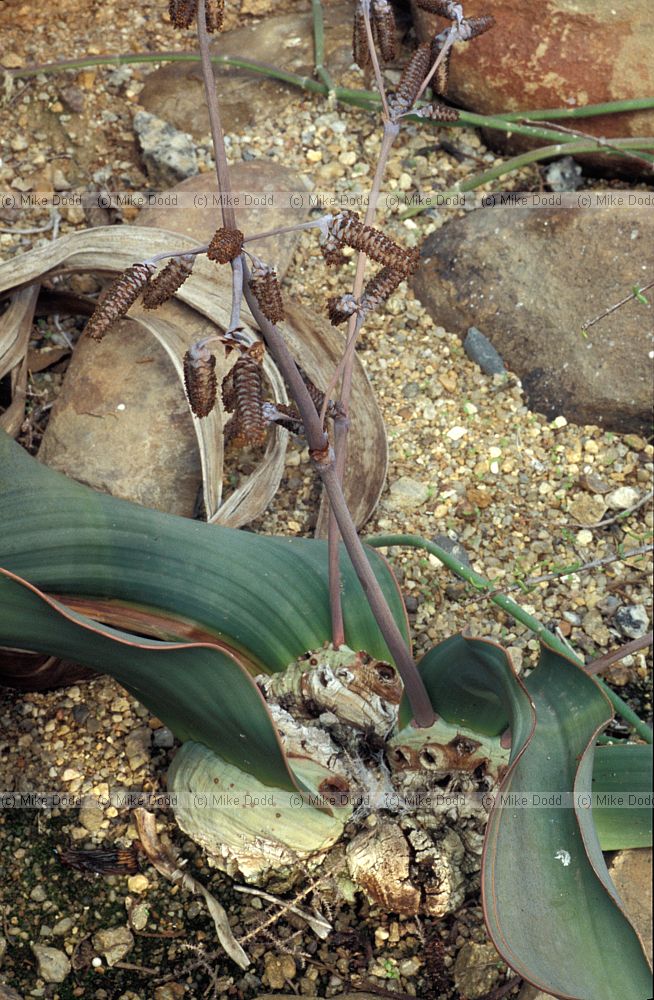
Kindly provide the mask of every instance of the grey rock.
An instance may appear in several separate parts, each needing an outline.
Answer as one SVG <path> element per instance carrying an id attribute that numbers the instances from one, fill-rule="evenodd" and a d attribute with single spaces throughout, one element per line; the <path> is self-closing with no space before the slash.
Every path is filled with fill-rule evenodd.
<path id="1" fill-rule="evenodd" d="M 614 622 L 624 636 L 633 639 L 640 638 L 646 634 L 649 626 L 649 619 L 644 605 L 625 605 L 617 609 L 614 618 Z"/>
<path id="2" fill-rule="evenodd" d="M 197 155 L 193 140 L 188 133 L 180 131 L 167 122 L 145 111 L 138 111 L 134 118 L 133 123 L 139 142 L 146 171 L 151 182 L 162 187 L 168 186 L 198 173 Z"/>
<path id="3" fill-rule="evenodd" d="M 417 598 L 410 594 L 404 596 L 404 603 L 407 613 L 412 614 L 416 613 L 418 609 L 419 603 Z"/>
<path id="4" fill-rule="evenodd" d="M 416 507 L 424 503 L 429 497 L 429 491 L 428 486 L 424 483 L 416 481 L 409 477 L 401 477 L 390 486 L 390 496 L 386 498 L 385 503 L 386 506 L 393 509 L 400 509 Z"/>
<path id="5" fill-rule="evenodd" d="M 130 952 L 134 945 L 134 938 L 130 930 L 124 926 L 98 931 L 93 937 L 93 946 L 97 952 L 105 957 L 107 964 L 111 967 L 121 960 Z"/>
<path id="6" fill-rule="evenodd" d="M 75 113 L 80 113 L 84 110 L 86 101 L 86 96 L 82 90 L 77 86 L 73 85 L 64 86 L 59 89 L 59 96 L 67 109 Z"/>
<path id="7" fill-rule="evenodd" d="M 69 959 L 63 951 L 52 947 L 36 944 L 32 946 L 32 950 L 37 960 L 38 966 L 38 975 L 48 983 L 59 983 L 63 982 L 71 970 L 71 965 Z"/>
<path id="8" fill-rule="evenodd" d="M 41 903 L 46 900 L 47 896 L 46 890 L 42 885 L 38 884 L 31 890 L 30 895 L 30 899 L 36 902 Z"/>
<path id="9" fill-rule="evenodd" d="M 596 607 L 603 615 L 612 616 L 620 605 L 619 598 L 612 594 L 608 594 L 597 603 Z M 564 618 L 566 614 L 564 611 Z"/>
<path id="10" fill-rule="evenodd" d="M 154 731 L 152 742 L 155 747 L 161 749 L 169 749 L 173 747 L 174 743 L 174 734 L 166 727 L 162 727 Z"/>
<path id="11" fill-rule="evenodd" d="M 74 721 L 79 725 L 83 724 L 88 718 L 90 714 L 90 709 L 86 704 L 83 703 L 75 705 L 72 711 Z"/>
<path id="12" fill-rule="evenodd" d="M 447 552 L 464 565 L 471 568 L 470 560 L 464 547 L 458 541 L 451 539 L 448 535 L 440 534 L 432 537 L 432 542 Z"/>
<path id="13" fill-rule="evenodd" d="M 409 399 L 416 398 L 420 393 L 420 383 L 413 381 L 405 384 L 402 389 L 402 394 L 404 398 Z"/>
<path id="14" fill-rule="evenodd" d="M 484 373 L 488 375 L 503 374 L 506 370 L 502 357 L 487 337 L 475 327 L 471 326 L 468 330 L 463 346 L 468 357 L 478 365 Z"/>
<path id="15" fill-rule="evenodd" d="M 90 796 L 84 799 L 79 811 L 79 822 L 82 827 L 90 832 L 97 832 L 101 827 L 104 817 L 103 810 L 96 798 Z"/>
<path id="16" fill-rule="evenodd" d="M 582 169 L 571 156 L 567 156 L 553 162 L 544 170 L 546 182 L 550 189 L 556 192 L 575 191 L 583 185 Z"/>
<path id="17" fill-rule="evenodd" d="M 652 405 L 652 351 L 654 347 L 654 307 L 631 301 L 589 329 L 587 339 L 580 334 L 582 325 L 609 305 L 622 299 L 654 243 L 654 213 L 638 206 L 578 208 L 501 205 L 476 210 L 446 224 L 426 240 L 422 251 L 423 263 L 412 280 L 415 293 L 438 323 L 463 337 L 472 323 L 484 331 L 511 370 L 520 376 L 530 407 L 552 418 L 560 414 L 577 423 L 601 425 L 607 429 L 640 433 L 649 427 Z"/>
<path id="18" fill-rule="evenodd" d="M 7 950 L 7 941 L 4 936 L 0 935 L 0 965 L 1 965 L 5 954 Z"/>
<path id="19" fill-rule="evenodd" d="M 63 936 L 71 930 L 74 924 L 73 918 L 68 917 L 62 917 L 52 928 L 52 934 L 55 936 Z"/>

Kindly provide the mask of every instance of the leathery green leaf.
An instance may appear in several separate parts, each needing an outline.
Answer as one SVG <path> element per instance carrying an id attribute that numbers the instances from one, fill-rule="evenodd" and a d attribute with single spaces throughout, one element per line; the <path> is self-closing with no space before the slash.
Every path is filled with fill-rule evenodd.
<path id="1" fill-rule="evenodd" d="M 0 644 L 15 646 L 23 642 L 27 629 L 32 648 L 57 655 L 71 657 L 115 678 L 135 697 L 168 726 L 179 739 L 202 742 L 230 763 L 254 775 L 263 783 L 292 791 L 300 790 L 289 768 L 266 704 L 256 684 L 234 656 L 214 645 L 197 643 L 173 644 L 137 637 L 97 623 L 73 612 L 15 576 L 0 569 Z"/>
<path id="2" fill-rule="evenodd" d="M 645 744 L 616 744 L 595 747 L 592 781 L 593 803 L 593 817 L 602 850 L 606 851 L 631 848 L 648 847 L 652 845 L 652 812 L 649 804 L 651 799 L 653 746 Z"/>
<path id="3" fill-rule="evenodd" d="M 417 665 L 433 705 L 438 713 L 448 722 L 466 727 L 487 736 L 499 735 L 507 728 L 511 714 L 520 720 L 520 725 L 532 726 L 529 699 L 523 687 L 516 683 L 515 674 L 504 650 L 494 643 L 466 638 L 460 634 L 450 637 L 428 651 Z M 408 700 L 404 696 L 400 709 L 400 727 L 409 723 L 411 715 Z"/>
<path id="4" fill-rule="evenodd" d="M 326 543 L 315 540 L 264 536 L 166 515 L 91 490 L 39 464 L 5 434 L 0 431 L 0 564 L 43 590 L 61 597 L 81 596 L 125 602 L 133 607 L 157 610 L 180 622 L 180 638 L 189 624 L 197 624 L 246 654 L 261 672 L 279 671 L 304 652 L 321 647 L 330 637 Z M 346 642 L 384 660 L 390 656 L 349 561 L 343 551 L 341 565 Z M 408 626 L 401 596 L 389 567 L 372 549 L 368 556 L 400 627 L 408 638 Z M 22 643 L 30 649 L 28 633 Z"/>
<path id="5" fill-rule="evenodd" d="M 508 725 L 511 731 L 511 762 L 488 819 L 482 873 L 482 891 L 486 923 L 498 951 L 518 973 L 550 995 L 578 1000 L 610 1000 L 617 997 L 641 1000 L 652 996 L 650 971 L 639 939 L 626 918 L 606 868 L 590 808 L 595 737 L 612 717 L 609 702 L 590 676 L 569 660 L 543 647 L 538 668 L 523 682 L 515 675 L 506 652 L 492 642 L 455 636 L 428 653 L 419 665 L 436 711 L 447 720 L 490 735 L 499 733 Z"/>
<path id="6" fill-rule="evenodd" d="M 544 991 L 565 998 L 612 1000 L 616 997 L 644 1000 L 652 995 L 650 971 L 639 938 L 626 917 L 605 865 L 590 806 L 594 740 L 611 717 L 610 704 L 593 679 L 572 661 L 542 647 L 539 665 L 525 681 L 536 712 L 536 726 L 530 739 L 512 745 L 512 763 L 500 790 L 504 799 L 491 810 L 486 835 L 482 876 L 482 896 L 487 927 L 497 947 L 513 968 Z"/>

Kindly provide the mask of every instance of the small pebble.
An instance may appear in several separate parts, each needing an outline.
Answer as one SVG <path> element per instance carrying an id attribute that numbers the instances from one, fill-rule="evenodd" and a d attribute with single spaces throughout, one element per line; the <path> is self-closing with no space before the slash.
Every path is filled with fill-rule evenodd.
<path id="1" fill-rule="evenodd" d="M 643 636 L 647 633 L 649 625 L 649 618 L 643 604 L 637 605 L 625 605 L 619 608 L 616 612 L 614 618 L 615 623 L 625 637 L 636 639 Z"/>
<path id="2" fill-rule="evenodd" d="M 31 949 L 37 959 L 38 969 L 38 975 L 48 983 L 62 983 L 71 971 L 71 965 L 69 959 L 63 951 L 47 946 L 34 944 Z"/>
<path id="3" fill-rule="evenodd" d="M 638 502 L 640 495 L 638 491 L 631 487 L 624 486 L 614 490 L 607 494 L 605 498 L 608 507 L 614 510 L 625 510 L 632 507 Z"/>
<path id="4" fill-rule="evenodd" d="M 463 346 L 467 355 L 472 361 L 476 362 L 483 372 L 488 375 L 503 374 L 506 370 L 502 357 L 486 336 L 474 326 L 469 328 Z"/>

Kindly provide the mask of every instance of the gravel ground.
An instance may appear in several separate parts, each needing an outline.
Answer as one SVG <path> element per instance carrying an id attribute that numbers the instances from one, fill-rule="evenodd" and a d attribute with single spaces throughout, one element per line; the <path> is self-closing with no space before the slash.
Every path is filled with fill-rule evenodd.
<path id="1" fill-rule="evenodd" d="M 476 964 L 486 976 L 484 993 L 503 980 L 507 971 L 488 949 L 476 898 L 445 921 L 398 919 L 363 905 L 334 907 L 318 894 L 336 932 L 322 943 L 289 914 L 265 929 L 274 908 L 253 897 L 240 897 L 161 811 L 161 831 L 233 914 L 236 935 L 247 935 L 252 970 L 242 974 L 215 949 L 215 934 L 203 906 L 147 868 L 130 875 L 91 875 L 62 866 L 55 852 L 67 847 L 129 849 L 136 833 L 127 810 L 91 801 L 125 788 L 159 792 L 174 745 L 167 730 L 109 679 L 101 678 L 65 690 L 20 696 L 0 688 L 0 789 L 58 789 L 91 798 L 83 810 L 7 810 L 0 814 L 1 888 L 0 979 L 26 996 L 57 998 L 173 998 L 187 996 L 253 997 L 270 990 L 331 997 L 349 989 L 435 998 L 461 996 L 474 988 L 465 977 Z M 647 440 L 546 419 L 525 407 L 519 382 L 513 375 L 487 377 L 466 357 L 458 337 L 433 322 L 404 285 L 381 314 L 371 317 L 361 342 L 361 355 L 385 415 L 390 451 L 388 486 L 367 533 L 407 532 L 461 546 L 472 566 L 504 590 L 572 563 L 594 561 L 646 545 L 652 538 L 651 504 L 615 521 L 615 517 L 650 490 L 653 450 Z M 9 154 L 0 167 L 0 188 L 18 191 L 36 174 L 56 189 L 84 183 L 108 164 L 123 183 L 144 186 L 131 120 L 147 68 L 131 67 L 128 74 L 102 69 L 19 82 L 5 105 Z M 367 191 L 379 146 L 379 131 L 366 113 L 338 109 L 291 94 L 279 117 L 251 134 L 229 137 L 231 158 L 265 154 L 312 173 L 317 187 Z M 97 5 L 92 23 L 76 15 L 78 4 L 59 0 L 56 9 L 0 2 L 0 21 L 8 67 L 108 50 L 117 51 L 187 47 L 161 22 L 158 3 Z M 623 608 L 642 607 L 651 620 L 651 553 L 546 581 L 515 597 L 591 659 L 627 640 L 629 626 Z M 501 639 L 524 668 L 533 663 L 538 645 L 526 630 L 467 588 L 423 552 L 397 549 L 389 552 L 405 593 L 418 653 L 463 627 Z M 434 152 L 434 137 L 410 127 L 389 160 L 388 188 L 408 193 L 427 184 L 441 189 L 495 161 L 473 132 L 455 132 L 460 157 Z M 255 530 L 309 535 L 315 522 L 317 493 L 305 449 L 291 444 L 283 487 Z M 353 264 L 327 274 L 313 236 L 303 235 L 284 285 L 286 294 L 315 309 L 352 283 Z M 5 259 L 51 237 L 51 233 L 15 233 L 48 224 L 46 209 L 17 213 L 6 209 L 0 217 L 0 255 Z M 614 667 L 608 678 L 643 717 L 652 712 L 647 657 L 639 652 Z M 65 364 L 32 377 L 33 411 L 22 439 L 36 447 Z M 445 210 L 402 222 L 393 214 L 385 221 L 388 233 L 407 245 L 418 245 L 455 211 Z M 505 184 L 518 190 L 538 189 L 541 176 L 532 167 Z M 61 342 L 61 332 L 47 319 L 35 333 L 34 346 Z M 58 222 L 61 233 L 84 226 L 84 217 L 69 208 Z M 73 968 L 61 985 L 49 980 L 69 961 Z M 66 319 L 62 329 L 73 341 L 81 325 Z M 301 0 L 278 4 L 280 12 L 305 8 Z M 262 11 L 256 0 L 243 0 L 244 12 Z M 109 942 L 97 933 L 120 929 Z M 83 107 L 71 115 L 70 101 Z"/>

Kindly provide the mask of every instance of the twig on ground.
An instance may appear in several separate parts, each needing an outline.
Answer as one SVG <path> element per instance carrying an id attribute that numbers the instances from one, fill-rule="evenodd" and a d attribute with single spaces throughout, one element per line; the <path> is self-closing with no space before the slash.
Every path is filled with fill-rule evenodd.
<path id="1" fill-rule="evenodd" d="M 549 123 L 549 127 L 562 133 L 579 138 L 595 141 L 598 145 L 609 150 L 621 152 L 618 147 L 613 146 L 611 142 L 604 137 L 600 136 L 595 136 L 589 133 L 579 130 L 569 128 L 558 123 Z M 650 165 L 650 159 L 643 157 L 636 153 L 627 153 L 628 157 L 644 162 Z M 535 119 L 523 118 L 519 120 L 524 124 L 529 125 L 535 124 Z"/>
<path id="2" fill-rule="evenodd" d="M 616 650 L 605 654 L 597 658 L 586 665 L 587 672 L 595 674 L 602 672 L 617 662 L 634 653 L 647 648 L 653 644 L 654 639 L 654 635 L 651 631 L 645 635 L 623 645 Z"/>
<path id="3" fill-rule="evenodd" d="M 654 490 L 651 490 L 641 498 L 635 504 L 628 508 L 620 511 L 613 516 L 593 524 L 582 526 L 589 529 L 593 529 L 609 525 L 623 520 L 632 513 L 644 506 L 654 498 Z"/>
<path id="4" fill-rule="evenodd" d="M 489 591 L 484 594 L 484 598 L 491 598 L 498 594 L 518 590 L 526 591 L 539 584 L 574 574 L 585 572 L 618 561 L 622 561 L 654 551 L 654 544 L 650 543 L 621 553 L 616 552 L 589 562 L 580 564 L 571 564 L 556 571 L 536 577 L 530 577 L 522 581 L 508 585 L 499 589 Z M 473 597 L 470 601 L 478 601 L 480 597 Z"/>
<path id="5" fill-rule="evenodd" d="M 591 327 L 621 307 L 628 302 L 637 297 L 650 288 L 654 286 L 654 280 L 641 287 L 636 288 L 628 295 L 616 303 L 604 310 L 592 319 L 582 325 L 581 330 L 585 332 Z"/>

